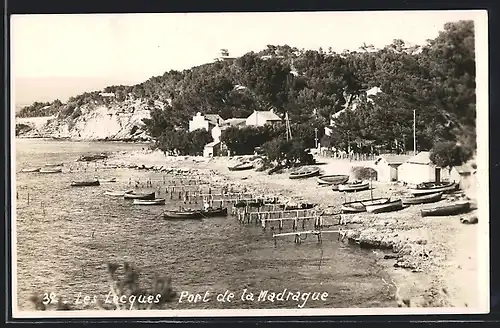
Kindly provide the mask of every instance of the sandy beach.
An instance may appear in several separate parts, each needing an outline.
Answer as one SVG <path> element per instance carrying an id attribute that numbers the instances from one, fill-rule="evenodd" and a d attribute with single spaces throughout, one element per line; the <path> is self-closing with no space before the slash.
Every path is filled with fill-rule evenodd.
<path id="1" fill-rule="evenodd" d="M 477 248 L 478 224 L 462 224 L 459 218 L 477 215 L 476 210 L 463 215 L 442 217 L 424 218 L 420 217 L 420 209 L 425 208 L 426 204 L 412 206 L 396 212 L 381 214 L 373 214 L 341 215 L 342 226 L 348 236 L 344 242 L 380 239 L 373 248 L 373 252 L 379 258 L 378 262 L 389 274 L 393 281 L 385 282 L 394 289 L 394 296 L 400 307 L 479 307 L 479 300 L 477 274 Z M 227 166 L 229 159 L 222 157 L 211 158 L 195 157 L 166 157 L 160 152 L 139 151 L 118 153 L 107 159 L 108 164 L 123 166 L 139 166 L 148 169 L 184 168 L 210 178 L 214 184 L 223 184 L 239 190 L 248 190 L 265 195 L 271 195 L 285 199 L 315 203 L 325 214 L 326 219 L 330 213 L 339 212 L 339 207 L 346 198 L 345 194 L 318 185 L 315 178 L 291 180 L 286 173 L 269 175 L 255 170 L 237 171 L 229 171 Z M 373 166 L 372 162 L 341 160 L 320 157 L 316 159 L 323 174 L 347 174 L 352 176 L 352 166 Z M 395 184 L 388 184 L 373 181 L 373 197 L 385 197 L 403 195 L 406 187 Z M 346 199 L 365 199 L 370 197 L 370 190 L 348 195 Z M 467 197 L 474 202 L 476 192 L 472 191 L 451 196 L 454 199 Z M 447 203 L 450 199 L 444 199 L 436 204 Z"/>

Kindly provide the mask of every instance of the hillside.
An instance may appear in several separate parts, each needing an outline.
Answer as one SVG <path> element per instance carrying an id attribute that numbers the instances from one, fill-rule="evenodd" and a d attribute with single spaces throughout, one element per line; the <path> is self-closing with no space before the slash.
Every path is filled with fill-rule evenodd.
<path id="1" fill-rule="evenodd" d="M 270 45 L 259 53 L 251 52 L 233 60 L 228 58 L 182 71 L 170 71 L 139 84 L 128 86 L 109 86 L 102 90 L 107 96 L 95 91 L 72 97 L 65 103 L 56 102 L 23 108 L 18 116 L 42 116 L 55 114 L 57 118 L 43 128 L 42 134 L 65 136 L 88 139 L 103 138 L 117 138 L 136 139 L 129 134 L 132 130 L 142 138 L 147 135 L 157 140 L 167 131 L 177 128 L 187 128 L 190 117 L 197 112 L 220 114 L 224 118 L 248 116 L 254 110 L 274 109 L 278 113 L 288 113 L 292 122 L 305 122 L 314 118 L 334 127 L 332 135 L 321 138 L 324 145 L 362 150 L 373 146 L 402 151 L 412 148 L 413 109 L 417 111 L 417 143 L 422 150 L 431 148 L 436 142 L 459 140 L 475 148 L 475 71 L 474 28 L 472 20 L 447 23 L 438 37 L 421 46 L 408 45 L 402 40 L 396 40 L 382 49 L 374 49 L 369 45 L 364 45 L 357 51 L 338 54 L 330 51 L 298 49 L 287 45 L 279 46 Z M 381 92 L 367 99 L 366 91 L 374 87 L 380 88 Z M 128 114 L 119 119 L 117 114 L 125 109 Z M 344 110 L 351 108 L 356 102 L 356 111 Z M 106 124 L 98 122 L 106 116 Z M 342 110 L 341 114 L 331 117 Z"/>

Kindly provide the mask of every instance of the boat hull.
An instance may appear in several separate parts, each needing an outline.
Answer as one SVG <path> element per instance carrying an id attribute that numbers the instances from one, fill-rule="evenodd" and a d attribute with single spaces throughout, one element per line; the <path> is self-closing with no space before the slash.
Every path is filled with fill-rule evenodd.
<path id="1" fill-rule="evenodd" d="M 368 205 L 383 204 L 388 202 L 390 198 L 377 198 L 375 199 L 362 200 L 358 201 L 350 202 L 342 204 L 341 209 L 342 213 L 356 213 L 365 212 L 366 210 L 366 206 Z"/>
<path id="2" fill-rule="evenodd" d="M 155 198 L 155 192 L 148 194 L 141 194 L 127 193 L 123 195 L 124 199 L 131 199 L 150 200 L 154 200 Z"/>
<path id="3" fill-rule="evenodd" d="M 134 190 L 130 190 L 126 191 L 116 192 L 110 191 L 106 191 L 104 194 L 108 196 L 118 197 L 122 197 L 126 194 L 134 192 L 132 191 Z"/>
<path id="4" fill-rule="evenodd" d="M 452 185 L 437 188 L 421 189 L 416 189 L 414 188 L 410 189 L 410 193 L 414 195 L 426 195 L 439 192 L 446 193 L 455 191 L 458 187 L 458 185 L 453 183 Z"/>
<path id="5" fill-rule="evenodd" d="M 229 171 L 239 171 L 248 170 L 253 168 L 253 164 L 238 164 L 240 165 L 231 166 L 233 167 L 228 167 Z"/>
<path id="6" fill-rule="evenodd" d="M 24 173 L 31 173 L 38 172 L 42 169 L 40 168 L 30 168 L 26 169 L 22 169 L 21 172 Z"/>
<path id="7" fill-rule="evenodd" d="M 337 185 L 346 183 L 348 181 L 349 177 L 348 175 L 321 175 L 323 176 L 318 177 L 317 182 L 320 185 L 330 185 L 335 186 Z"/>
<path id="8" fill-rule="evenodd" d="M 221 208 L 223 209 L 208 210 L 204 210 L 186 211 L 182 212 L 178 211 L 168 211 L 164 212 L 163 217 L 166 219 L 200 219 L 214 217 L 220 217 L 227 216 L 227 208 Z"/>
<path id="9" fill-rule="evenodd" d="M 425 195 L 410 197 L 404 198 L 402 199 L 403 205 L 411 205 L 429 203 L 436 202 L 442 199 L 443 192 L 436 192 L 438 193 L 434 193 Z"/>
<path id="10" fill-rule="evenodd" d="M 463 202 L 461 203 L 457 203 L 433 208 L 423 209 L 421 211 L 421 215 L 422 217 L 433 216 L 448 216 L 460 214 L 467 212 L 470 210 L 470 202 Z"/>
<path id="11" fill-rule="evenodd" d="M 134 199 L 133 204 L 138 205 L 164 205 L 166 201 L 165 199 L 161 198 L 158 199 L 150 200 Z"/>
<path id="12" fill-rule="evenodd" d="M 367 190 L 371 187 L 370 186 L 369 182 L 362 182 L 364 183 L 348 184 L 339 184 L 337 189 L 339 190 L 337 191 L 347 191 L 345 192 L 360 191 Z"/>
<path id="13" fill-rule="evenodd" d="M 402 209 L 403 209 L 403 204 L 401 199 L 397 199 L 399 200 L 390 201 L 380 204 L 375 204 L 366 206 L 366 208 L 367 212 L 377 214 L 375 213 L 380 213 L 396 211 Z"/>
<path id="14" fill-rule="evenodd" d="M 94 186 L 99 186 L 100 184 L 100 182 L 98 181 L 82 181 L 78 182 L 71 182 L 71 186 L 73 187 L 77 187 Z"/>
<path id="15" fill-rule="evenodd" d="M 317 176 L 319 175 L 320 171 L 319 169 L 314 169 L 312 170 L 303 171 L 295 172 L 291 173 L 289 176 L 290 179 L 302 179 Z"/>
<path id="16" fill-rule="evenodd" d="M 39 173 L 47 174 L 62 173 L 62 168 L 52 169 L 43 169 L 43 168 L 39 170 Z"/>

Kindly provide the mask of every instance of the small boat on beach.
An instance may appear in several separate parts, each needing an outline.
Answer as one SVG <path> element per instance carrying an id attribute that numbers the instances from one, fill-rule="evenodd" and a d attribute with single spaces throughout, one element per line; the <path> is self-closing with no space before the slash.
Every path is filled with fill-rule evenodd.
<path id="1" fill-rule="evenodd" d="M 349 176 L 347 175 L 322 175 L 318 177 L 317 182 L 320 185 L 327 185 L 338 186 L 339 184 L 343 184 L 347 182 L 349 180 Z"/>
<path id="2" fill-rule="evenodd" d="M 164 205 L 166 201 L 165 200 L 164 198 L 159 198 L 151 200 L 138 199 L 134 199 L 133 202 L 134 205 Z"/>
<path id="3" fill-rule="evenodd" d="M 92 186 L 99 186 L 100 184 L 99 180 L 94 180 L 92 181 L 72 181 L 70 185 L 73 187 L 77 187 Z"/>
<path id="4" fill-rule="evenodd" d="M 129 193 L 126 193 L 123 195 L 124 199 L 134 199 L 149 200 L 153 200 L 157 197 L 154 196 L 156 195 L 155 192 L 149 193 L 138 194 L 133 192 Z"/>
<path id="5" fill-rule="evenodd" d="M 344 191 L 348 192 L 357 191 L 368 190 L 370 187 L 370 182 L 368 181 L 356 181 L 351 183 L 339 184 L 338 187 L 338 191 Z"/>
<path id="6" fill-rule="evenodd" d="M 441 182 L 423 182 L 416 185 L 414 189 L 435 189 L 452 186 L 454 183 L 455 182 L 443 181 Z"/>
<path id="7" fill-rule="evenodd" d="M 58 167 L 63 166 L 63 163 L 46 163 L 45 166 L 48 167 Z"/>
<path id="8" fill-rule="evenodd" d="M 166 219 L 200 219 L 212 217 L 222 217 L 227 216 L 228 211 L 226 206 L 225 208 L 221 208 L 204 210 L 179 210 L 177 211 L 173 210 L 165 211 L 162 216 Z"/>
<path id="9" fill-rule="evenodd" d="M 378 204 L 372 204 L 366 205 L 366 211 L 370 213 L 375 213 L 373 214 L 379 213 L 390 212 L 400 210 L 404 207 L 401 199 L 397 199 L 395 200 L 390 200 L 384 203 Z"/>
<path id="10" fill-rule="evenodd" d="M 383 204 L 387 203 L 389 200 L 389 198 L 373 198 L 375 199 L 361 200 L 343 203 L 341 207 L 341 211 L 344 213 L 356 213 L 365 212 L 366 210 L 366 206 L 374 205 Z"/>
<path id="11" fill-rule="evenodd" d="M 420 187 L 412 188 L 408 191 L 414 195 L 423 195 L 441 192 L 445 193 L 452 192 L 458 189 L 458 185 L 454 182 L 450 182 L 443 185 L 429 186 L 431 187 L 425 188 L 421 185 Z"/>
<path id="12" fill-rule="evenodd" d="M 320 169 L 316 167 L 305 167 L 307 168 L 302 168 L 297 170 L 290 173 L 289 178 L 292 179 L 300 179 L 307 178 L 319 175 L 320 171 Z"/>
<path id="13" fill-rule="evenodd" d="M 42 168 L 37 172 L 46 174 L 57 173 L 62 173 L 62 168 L 60 167 L 56 167 L 52 168 Z"/>
<path id="14" fill-rule="evenodd" d="M 21 169 L 21 171 L 19 172 L 26 173 L 31 173 L 38 172 L 42 169 L 39 167 L 37 168 L 29 168 Z"/>
<path id="15" fill-rule="evenodd" d="M 233 166 L 228 166 L 229 171 L 239 171 L 252 169 L 255 166 L 251 163 L 247 162 L 242 162 L 244 163 L 239 163 Z"/>
<path id="16" fill-rule="evenodd" d="M 111 178 L 104 181 L 106 182 L 116 182 L 116 177 Z"/>
<path id="17" fill-rule="evenodd" d="M 268 175 L 271 175 L 279 171 L 283 168 L 281 165 L 277 165 L 275 166 L 270 169 L 269 168 Z"/>
<path id="18" fill-rule="evenodd" d="M 132 191 L 134 190 L 118 191 L 113 191 L 107 190 L 109 191 L 104 192 L 104 195 L 116 197 L 122 197 L 126 194 L 134 192 Z"/>
<path id="19" fill-rule="evenodd" d="M 465 213 L 469 211 L 471 206 L 470 207 L 470 202 L 466 201 L 461 201 L 463 202 L 458 202 L 446 205 L 431 208 L 423 209 L 421 211 L 421 217 L 434 216 L 448 216 Z"/>
<path id="20" fill-rule="evenodd" d="M 437 192 L 435 193 L 417 196 L 415 195 L 408 197 L 406 197 L 402 198 L 403 205 L 411 205 L 429 203 L 436 202 L 442 199 L 443 192 Z"/>

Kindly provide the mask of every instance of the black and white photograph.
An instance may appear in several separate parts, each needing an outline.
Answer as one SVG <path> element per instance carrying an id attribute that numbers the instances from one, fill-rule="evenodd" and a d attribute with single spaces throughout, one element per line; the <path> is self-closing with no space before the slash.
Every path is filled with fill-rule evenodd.
<path id="1" fill-rule="evenodd" d="M 14 15 L 10 17 L 11 189 L 12 314 L 16 318 L 159 317 L 337 316 L 341 315 L 474 314 L 489 313 L 488 49 L 488 12 L 477 10 L 373 11 L 81 14 L 42 14 Z"/>

